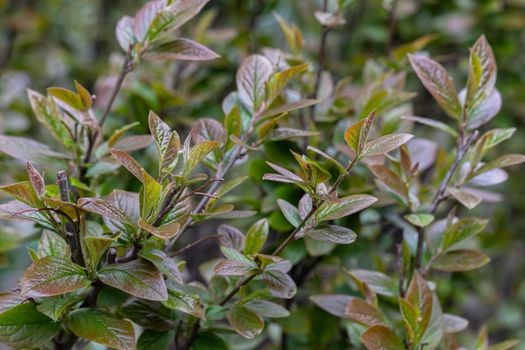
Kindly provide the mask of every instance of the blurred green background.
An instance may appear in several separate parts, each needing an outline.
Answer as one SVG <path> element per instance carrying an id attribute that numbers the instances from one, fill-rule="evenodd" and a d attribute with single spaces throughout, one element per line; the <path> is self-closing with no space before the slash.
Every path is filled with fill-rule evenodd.
<path id="1" fill-rule="evenodd" d="M 138 0 L 0 0 L 0 133 L 12 135 L 32 135 L 41 142 L 49 141 L 49 136 L 38 128 L 30 110 L 25 91 L 28 87 L 41 92 L 50 86 L 72 87 L 75 78 L 91 91 L 103 91 L 105 79 L 113 79 L 123 55 L 114 36 L 115 25 L 120 16 L 133 14 L 145 2 Z M 109 127 L 136 120 L 144 124 L 149 108 L 169 118 L 171 125 L 184 127 L 197 117 L 221 117 L 221 101 L 234 87 L 234 74 L 243 56 L 267 47 L 285 48 L 286 44 L 273 13 L 276 12 L 302 29 L 307 53 L 315 58 L 319 40 L 319 24 L 312 14 L 322 6 L 320 0 L 212 0 L 203 13 L 186 26 L 187 34 L 218 52 L 223 58 L 212 63 L 200 64 L 197 71 L 195 64 L 146 64 L 140 68 L 123 91 L 124 97 L 117 102 Z M 468 49 L 479 35 L 484 33 L 494 49 L 498 64 L 498 87 L 503 97 L 503 109 L 491 123 L 492 127 L 518 127 L 516 135 L 500 149 L 501 153 L 524 153 L 525 146 L 525 0 L 400 0 L 395 2 L 396 8 L 391 41 L 393 48 L 432 33 L 436 37 L 425 48 L 447 68 L 458 81 L 465 81 Z M 517 349 L 525 349 L 525 179 L 518 169 L 510 171 L 510 180 L 498 188 L 504 199 L 500 203 L 482 205 L 475 215 L 493 217 L 492 225 L 482 237 L 482 244 L 492 259 L 492 263 L 477 271 L 454 275 L 441 290 L 447 291 L 443 304 L 449 311 L 470 319 L 470 330 L 478 330 L 487 319 L 492 339 L 518 338 L 523 342 Z M 346 24 L 329 35 L 326 67 L 337 80 L 348 76 L 359 82 L 366 60 L 370 57 L 376 58 L 388 55 L 392 0 L 349 0 L 350 5 L 345 16 Z M 9 234 L 0 237 L 0 290 L 11 289 L 28 262 L 25 249 L 10 250 Z M 414 74 L 409 74 L 408 89 L 419 92 L 414 103 L 414 114 L 434 118 L 443 117 L 437 106 L 416 80 Z M 25 176 L 22 163 L 0 156 L 0 184 L 10 183 Z M 0 222 L 0 231 L 19 234 L 28 230 L 23 224 L 7 226 Z M 370 241 L 370 250 L 381 245 Z"/>

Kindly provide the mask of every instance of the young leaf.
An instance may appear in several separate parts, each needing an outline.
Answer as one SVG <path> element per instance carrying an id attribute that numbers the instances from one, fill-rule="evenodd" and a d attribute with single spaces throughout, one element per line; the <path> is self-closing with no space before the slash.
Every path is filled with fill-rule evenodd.
<path id="1" fill-rule="evenodd" d="M 353 270 L 349 273 L 353 278 L 367 285 L 371 290 L 377 294 L 391 297 L 396 295 L 397 291 L 397 284 L 395 280 L 391 277 L 383 273 L 376 271 L 357 269 L 359 270 Z"/>
<path id="2" fill-rule="evenodd" d="M 54 232 L 49 230 L 44 230 L 40 239 L 37 250 L 38 255 L 41 259 L 48 256 L 52 256 L 60 258 L 65 258 L 71 255 L 69 246 L 65 240 L 60 236 Z"/>
<path id="3" fill-rule="evenodd" d="M 131 223 L 127 215 L 117 207 L 106 201 L 98 198 L 80 198 L 78 201 L 78 205 L 84 210 L 92 212 L 108 218 L 112 220 L 126 224 L 131 224 Z"/>
<path id="4" fill-rule="evenodd" d="M 220 57 L 218 54 L 205 46 L 194 41 L 184 38 L 179 38 L 166 42 L 165 42 L 154 45 L 153 44 L 144 56 L 146 59 L 155 60 L 171 60 L 194 61 L 206 61 L 215 59 Z"/>
<path id="5" fill-rule="evenodd" d="M 490 258 L 481 252 L 476 250 L 463 249 L 459 250 L 453 250 L 441 253 L 432 261 L 432 268 L 442 271 L 453 272 L 466 271 L 476 269 L 483 266 L 489 262 Z"/>
<path id="6" fill-rule="evenodd" d="M 366 157 L 384 154 L 389 152 L 397 148 L 406 143 L 414 136 L 410 134 L 390 134 L 378 138 L 366 143 L 362 152 L 361 157 Z"/>
<path id="7" fill-rule="evenodd" d="M 26 168 L 29 178 L 29 180 L 36 194 L 41 197 L 45 194 L 45 184 L 44 180 L 42 176 L 38 171 L 30 162 L 26 162 Z"/>
<path id="8" fill-rule="evenodd" d="M 214 269 L 214 273 L 218 275 L 231 276 L 243 276 L 252 274 L 257 272 L 257 265 L 251 261 L 249 262 L 233 260 L 227 260 L 222 260 L 216 265 Z"/>
<path id="9" fill-rule="evenodd" d="M 342 198 L 337 202 L 324 202 L 319 208 L 317 214 L 317 219 L 320 221 L 325 221 L 338 219 L 352 214 L 356 212 L 360 211 L 370 206 L 377 201 L 377 198 L 369 195 L 362 194 L 358 195 L 352 195 Z"/>
<path id="10" fill-rule="evenodd" d="M 265 243 L 268 235 L 269 229 L 268 221 L 265 219 L 261 219 L 252 225 L 249 230 L 246 236 L 245 243 L 244 253 L 247 255 L 255 255 L 261 250 Z"/>
<path id="11" fill-rule="evenodd" d="M 223 224 L 218 227 L 218 232 L 221 236 L 219 239 L 221 246 L 239 251 L 243 251 L 245 244 L 245 238 L 241 231 L 234 227 L 224 224 Z"/>
<path id="12" fill-rule="evenodd" d="M 451 117 L 456 119 L 460 119 L 461 107 L 457 92 L 452 80 L 444 68 L 438 63 L 431 59 L 421 55 L 409 55 L 409 59 L 412 66 L 419 78 L 423 84 L 443 110 Z"/>
<path id="13" fill-rule="evenodd" d="M 244 59 L 236 75 L 236 82 L 240 100 L 245 107 L 249 110 L 252 115 L 256 113 L 265 99 L 265 86 L 273 73 L 273 69 L 272 65 L 268 59 L 261 55 L 251 55 Z"/>
<path id="14" fill-rule="evenodd" d="M 282 71 L 274 74 L 269 80 L 266 87 L 267 91 L 267 104 L 269 105 L 279 96 L 290 80 L 295 76 L 304 72 L 308 69 L 308 64 L 302 64 L 300 65 L 293 66 Z"/>
<path id="15" fill-rule="evenodd" d="M 434 220 L 434 216 L 430 214 L 420 213 L 415 213 L 417 214 L 413 214 L 405 215 L 404 218 L 413 225 L 419 227 L 425 227 L 432 223 Z"/>
<path id="16" fill-rule="evenodd" d="M 227 313 L 227 319 L 229 323 L 237 333 L 244 337 L 244 338 L 251 339 L 260 334 L 264 327 L 264 322 L 260 315 L 244 306 L 238 305 L 234 305 Z"/>
<path id="17" fill-rule="evenodd" d="M 144 172 L 142 166 L 131 156 L 126 152 L 119 150 L 113 149 L 109 151 L 126 169 L 138 179 L 142 182 L 144 182 Z"/>
<path id="18" fill-rule="evenodd" d="M 194 146 L 189 153 L 185 156 L 183 168 L 181 174 L 183 176 L 188 176 L 192 171 L 210 152 L 219 147 L 220 143 L 215 141 L 204 141 Z"/>
<path id="19" fill-rule="evenodd" d="M 113 348 L 121 350 L 131 350 L 135 349 L 135 335 L 132 323 L 128 321 L 115 318 L 99 310 L 88 308 L 83 308 L 73 311 L 66 320 L 66 325 L 73 333 L 82 338 Z"/>
<path id="20" fill-rule="evenodd" d="M 357 238 L 357 234 L 351 230 L 347 228 L 339 226 L 333 225 L 325 225 L 327 226 L 322 226 L 306 231 L 306 235 L 316 240 L 330 242 L 340 244 L 349 244 L 354 242 Z"/>
<path id="21" fill-rule="evenodd" d="M 143 170 L 142 171 L 144 181 L 143 186 L 140 193 L 140 200 L 141 218 L 148 220 L 155 213 L 159 203 L 162 190 L 162 186 L 154 179 L 150 176 Z"/>
<path id="22" fill-rule="evenodd" d="M 289 223 L 293 225 L 294 227 L 298 227 L 300 224 L 302 220 L 299 213 L 299 210 L 294 206 L 288 202 L 284 200 L 278 198 L 277 203 L 280 208 L 282 213 Z"/>
<path id="23" fill-rule="evenodd" d="M 139 10 L 135 16 L 133 23 L 133 33 L 136 39 L 140 42 L 144 41 L 156 16 L 165 6 L 166 2 L 163 0 L 152 0 L 154 1 L 149 1 Z"/>
<path id="24" fill-rule="evenodd" d="M 48 317 L 37 311 L 35 302 L 28 302 L 13 307 L 4 312 L 0 313 L 0 343 L 17 348 L 34 348 L 42 346 L 46 344 L 58 334 L 60 330 L 60 323 L 54 321 Z"/>
<path id="25" fill-rule="evenodd" d="M 476 195 L 469 192 L 463 191 L 456 188 L 449 188 L 448 187 L 447 192 L 459 202 L 470 210 L 474 208 L 481 203 L 482 199 L 482 198 Z"/>
<path id="26" fill-rule="evenodd" d="M 133 31 L 134 21 L 133 17 L 125 16 L 118 21 L 116 28 L 116 34 L 117 40 L 120 46 L 124 51 L 128 51 L 135 42 L 135 37 Z"/>
<path id="27" fill-rule="evenodd" d="M 163 278 L 158 269 L 152 263 L 139 259 L 124 263 L 107 265 L 97 272 L 97 275 L 102 282 L 110 286 L 121 290 L 127 293 L 137 297 L 149 300 L 160 301 L 167 300 L 168 296 L 166 286 Z"/>
<path id="28" fill-rule="evenodd" d="M 180 147 L 180 139 L 178 134 L 170 129 L 168 125 L 161 120 L 153 111 L 150 111 L 148 119 L 149 127 L 156 144 L 159 155 L 159 168 L 161 171 L 165 171 L 169 173 L 173 165 L 172 165 L 177 158 Z"/>
<path id="29" fill-rule="evenodd" d="M 72 91 L 64 88 L 56 87 L 52 87 L 47 89 L 49 95 L 53 96 L 56 99 L 77 110 L 85 110 L 81 99 L 79 95 Z"/>
<path id="30" fill-rule="evenodd" d="M 31 207 L 38 207 L 39 199 L 32 186 L 30 182 L 26 181 L 0 187 L 0 191 L 1 191 L 9 195 L 23 203 Z"/>
<path id="31" fill-rule="evenodd" d="M 36 260 L 26 271 L 20 281 L 22 289 L 22 294 L 30 298 L 52 296 L 62 294 L 82 288 L 87 287 L 90 283 L 83 268 L 66 259 L 50 256 Z"/>
<path id="32" fill-rule="evenodd" d="M 356 157 L 360 155 L 368 139 L 369 134 L 372 123 L 375 117 L 375 111 L 372 111 L 368 117 L 363 119 L 346 129 L 344 134 L 344 138 L 347 144 L 356 153 Z"/>
<path id="33" fill-rule="evenodd" d="M 138 226 L 146 231 L 151 234 L 164 240 L 170 239 L 177 235 L 180 227 L 180 224 L 176 222 L 164 226 L 158 227 L 154 227 L 143 219 L 141 217 L 138 222 Z"/>
<path id="34" fill-rule="evenodd" d="M 472 217 L 473 218 L 464 218 L 457 221 L 448 227 L 444 232 L 441 247 L 444 251 L 463 241 L 478 234 L 484 230 L 489 220 L 485 220 Z"/>
<path id="35" fill-rule="evenodd" d="M 496 81 L 497 67 L 493 51 L 492 50 L 484 35 L 482 35 L 476 42 L 472 48 L 469 63 L 469 71 L 467 87 L 467 96 L 466 105 L 469 110 L 476 108 L 478 104 L 488 97 L 492 93 Z"/>
<path id="36" fill-rule="evenodd" d="M 362 334 L 360 338 L 363 343 L 368 350 L 405 350 L 406 348 L 401 339 L 389 328 L 385 326 L 381 325 L 374 325 Z"/>
<path id="37" fill-rule="evenodd" d="M 177 263 L 174 259 L 167 255 L 164 251 L 157 249 L 152 249 L 147 251 L 140 254 L 140 256 L 154 264 L 159 270 L 159 271 L 179 284 L 183 284 L 183 278 Z"/>
<path id="38" fill-rule="evenodd" d="M 80 301 L 82 297 L 74 292 L 61 295 L 43 298 L 39 299 L 39 303 L 37 306 L 37 310 L 55 321 L 58 321 L 60 317 L 74 305 Z"/>
<path id="39" fill-rule="evenodd" d="M 458 134 L 456 130 L 451 127 L 447 124 L 436 120 L 414 116 L 403 116 L 402 119 L 415 122 L 432 127 L 439 130 L 443 131 L 449 134 L 454 137 L 458 137 Z"/>
<path id="40" fill-rule="evenodd" d="M 109 237 L 84 237 L 84 243 L 85 249 L 87 254 L 84 254 L 87 261 L 88 266 L 92 271 L 96 270 L 100 260 L 111 245 L 115 240 Z"/>
<path id="41" fill-rule="evenodd" d="M 167 281 L 169 282 L 168 291 L 168 299 L 162 304 L 171 309 L 178 310 L 185 313 L 192 315 L 200 319 L 205 320 L 204 310 L 202 308 L 200 299 L 198 295 L 191 293 L 189 293 L 176 283 L 172 281 Z"/>

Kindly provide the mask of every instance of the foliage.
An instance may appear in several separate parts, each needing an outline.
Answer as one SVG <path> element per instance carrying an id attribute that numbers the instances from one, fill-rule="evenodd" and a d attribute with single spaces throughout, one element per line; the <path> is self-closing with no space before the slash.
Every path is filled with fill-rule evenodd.
<path id="1" fill-rule="evenodd" d="M 500 350 L 514 347 L 516 339 L 489 345 L 487 328 L 483 326 L 475 340 L 461 335 L 469 326 L 469 320 L 448 310 L 455 300 L 446 296 L 461 283 L 453 274 L 483 268 L 491 259 L 480 243 L 491 221 L 475 210 L 498 199 L 498 194 L 485 188 L 508 180 L 506 168 L 525 162 L 525 154 L 497 152 L 517 129 L 508 127 L 489 128 L 502 106 L 502 95 L 496 87 L 497 65 L 493 49 L 483 34 L 471 46 L 462 90 L 455 89 L 460 78 L 423 50 L 434 38 L 427 36 L 394 48 L 397 1 L 384 2 L 390 18 L 388 56 L 367 59 L 360 82 L 328 72 L 327 38 L 347 25 L 346 13 L 359 10 L 358 1 L 326 1 L 312 16 L 320 27 L 318 56 L 309 55 L 303 30 L 276 13 L 269 17 L 285 39 L 287 48 L 265 47 L 258 53 L 243 54 L 235 73 L 224 77 L 233 84 L 221 83 L 220 63 L 229 52 L 213 41 L 213 8 L 200 14 L 210 0 L 154 0 L 146 2 L 133 16 L 123 16 L 116 24 L 116 40 L 121 48 L 116 73 L 100 77 L 93 90 L 75 79 L 74 88 L 48 87 L 45 95 L 28 88 L 27 99 L 35 119 L 48 135 L 0 135 L 0 152 L 26 165 L 24 176 L 6 167 L 1 177 L 13 180 L 0 189 L 10 200 L 0 205 L 0 216 L 15 223 L 0 229 L 0 255 L 25 246 L 31 262 L 18 277 L 19 288 L 0 293 L 0 343 L 15 348 L 67 349 L 81 346 L 126 349 L 217 349 L 269 347 L 292 348 L 345 348 L 417 350 L 446 349 Z M 447 119 L 414 115 L 414 94 L 405 88 L 407 74 L 412 71 Z M 174 105 L 184 110 L 187 105 L 215 118 L 172 118 Z M 162 79 L 168 67 L 176 67 L 177 81 Z M 186 33 L 187 22 L 196 17 L 195 30 Z M 226 90 L 220 104 L 212 99 L 221 89 Z M 429 137 L 413 137 L 420 131 Z"/>

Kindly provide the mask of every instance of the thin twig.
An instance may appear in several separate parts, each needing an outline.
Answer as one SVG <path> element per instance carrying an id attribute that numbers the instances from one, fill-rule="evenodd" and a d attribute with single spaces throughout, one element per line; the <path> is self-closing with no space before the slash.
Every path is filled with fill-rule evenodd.
<path id="1" fill-rule="evenodd" d="M 171 254 L 171 257 L 175 257 L 182 254 L 191 249 L 195 246 L 205 241 L 214 238 L 218 238 L 222 236 L 220 234 L 217 234 L 213 235 L 205 236 L 185 246 Z"/>
<path id="2" fill-rule="evenodd" d="M 387 46 L 387 50 L 389 55 L 391 55 L 393 46 L 393 42 L 395 34 L 396 24 L 396 12 L 397 8 L 398 0 L 393 0 L 389 13 L 389 28 Z"/>

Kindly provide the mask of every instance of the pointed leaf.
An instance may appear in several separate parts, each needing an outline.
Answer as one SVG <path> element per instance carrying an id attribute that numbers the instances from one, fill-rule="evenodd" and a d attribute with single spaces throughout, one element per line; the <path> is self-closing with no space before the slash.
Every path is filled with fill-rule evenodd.
<path id="1" fill-rule="evenodd" d="M 206 61 L 215 59 L 220 57 L 218 54 L 205 46 L 194 41 L 184 38 L 178 38 L 171 41 L 157 44 L 152 46 L 144 56 L 146 59 L 155 60 L 171 60 L 194 61 Z"/>
<path id="2" fill-rule="evenodd" d="M 454 250 L 442 253 L 437 256 L 432 263 L 432 268 L 442 271 L 451 272 L 466 271 L 476 269 L 482 267 L 490 261 L 490 258 L 481 252 L 474 250 L 463 249 L 461 250 Z"/>
<path id="3" fill-rule="evenodd" d="M 262 318 L 255 312 L 243 306 L 235 305 L 227 312 L 227 319 L 229 323 L 237 333 L 244 337 L 244 338 L 251 339 L 260 334 L 263 330 L 264 326 L 264 322 Z"/>
<path id="4" fill-rule="evenodd" d="M 245 107 L 253 114 L 259 110 L 259 108 L 265 99 L 265 86 L 273 73 L 273 69 L 272 65 L 268 59 L 261 55 L 251 55 L 244 59 L 238 71 L 237 70 L 236 81 L 240 100 Z"/>
<path id="5" fill-rule="evenodd" d="M 342 198 L 341 198 L 339 202 L 324 202 L 319 208 L 317 212 L 317 219 L 321 221 L 325 221 L 338 219 L 352 214 L 362 210 L 370 206 L 376 202 L 378 198 L 368 195 L 363 194 L 359 195 L 352 195 Z"/>
<path id="6" fill-rule="evenodd" d="M 353 231 L 347 228 L 339 226 L 333 225 L 328 225 L 305 231 L 307 235 L 316 240 L 330 242 L 340 244 L 350 244 L 354 242 L 357 238 L 357 234 Z"/>
<path id="7" fill-rule="evenodd" d="M 245 243 L 244 253 L 248 255 L 254 255 L 258 253 L 262 249 L 267 238 L 269 231 L 269 227 L 267 219 L 261 219 L 252 225 L 249 230 L 246 236 Z"/>
<path id="8" fill-rule="evenodd" d="M 381 325 L 376 325 L 371 327 L 361 335 L 360 339 L 368 350 L 405 350 L 406 348 L 401 339 L 389 328 L 385 326 Z"/>
<path id="9" fill-rule="evenodd" d="M 399 147 L 407 142 L 414 137 L 410 134 L 391 134 L 380 137 L 369 142 L 365 145 L 361 155 L 362 157 L 366 157 L 384 154 L 389 152 Z"/>

